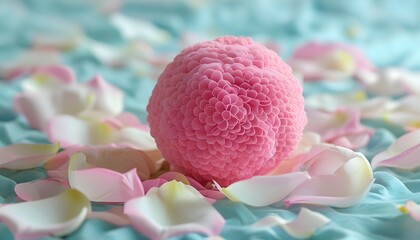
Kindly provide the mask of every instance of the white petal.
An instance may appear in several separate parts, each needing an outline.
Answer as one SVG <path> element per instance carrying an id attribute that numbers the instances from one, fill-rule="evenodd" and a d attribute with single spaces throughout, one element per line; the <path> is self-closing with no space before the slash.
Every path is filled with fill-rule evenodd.
<path id="1" fill-rule="evenodd" d="M 225 222 L 222 216 L 218 213 L 214 207 L 201 197 L 199 193 L 192 187 L 174 180 L 164 184 L 159 188 L 153 188 L 148 192 L 146 196 L 130 200 L 125 205 L 125 212 L 129 217 L 133 225 L 139 232 L 152 239 L 165 239 L 176 235 L 180 235 L 188 233 L 201 233 L 210 236 L 218 235 L 221 231 Z"/>
<path id="2" fill-rule="evenodd" d="M 321 214 L 310 210 L 306 208 L 301 208 L 300 212 L 294 220 L 290 221 L 287 220 L 275 215 L 265 217 L 261 219 L 252 225 L 253 228 L 259 228 L 279 226 L 290 235 L 295 238 L 308 238 L 312 236 L 316 231 L 324 226 L 330 222 L 331 220 Z"/>
<path id="3" fill-rule="evenodd" d="M 256 176 L 249 179 L 236 182 L 223 189 L 215 182 L 218 189 L 226 195 L 231 201 L 242 202 L 252 206 L 266 206 L 275 203 L 284 199 L 288 194 L 305 181 L 311 177 L 305 172 L 294 172 L 281 175 L 271 176 Z"/>
<path id="4" fill-rule="evenodd" d="M 70 233 L 77 229 L 83 222 L 88 214 L 91 210 L 91 206 L 89 201 L 83 194 L 78 191 L 70 188 L 60 195 L 54 197 L 36 201 L 12 204 L 5 204 L 0 206 L 0 221 L 4 223 L 12 232 L 16 239 L 36 239 L 51 235 L 58 236 L 62 236 Z"/>
<path id="5" fill-rule="evenodd" d="M 87 84 L 95 95 L 95 103 L 92 110 L 95 111 L 102 112 L 106 114 L 113 116 L 120 114 L 123 110 L 124 106 L 124 94 L 121 90 L 110 84 L 105 81 L 101 76 L 97 75 L 90 80 Z"/>
<path id="6" fill-rule="evenodd" d="M 0 149 L 0 168 L 15 169 L 28 169 L 33 168 L 39 166 L 43 164 L 54 157 L 60 148 L 60 144 L 15 144 L 1 148 Z"/>
<path id="7" fill-rule="evenodd" d="M 135 168 L 123 174 L 104 168 L 88 168 L 89 166 L 86 162 L 86 156 L 82 153 L 75 153 L 70 157 L 69 170 L 68 177 L 69 175 L 69 182 L 71 187 L 80 191 L 86 195 L 91 201 L 102 202 L 124 202 L 130 199 L 144 195 L 144 190 Z"/>
<path id="8" fill-rule="evenodd" d="M 304 165 L 312 178 L 303 183 L 290 193 L 290 194 L 284 201 L 286 206 L 299 203 L 322 205 L 326 205 L 336 207 L 348 207 L 358 203 L 367 193 L 373 183 L 373 175 L 372 170 L 368 161 L 363 154 L 352 151 L 343 147 L 328 145 L 323 145 L 313 150 L 308 154 L 309 158 Z"/>
<path id="9" fill-rule="evenodd" d="M 134 148 L 145 151 L 152 151 L 157 149 L 157 146 L 155 141 L 153 137 L 151 136 L 149 131 L 147 131 L 132 127 L 128 127 L 121 130 L 116 138 L 115 142 L 121 143 L 125 143 L 130 145 Z"/>

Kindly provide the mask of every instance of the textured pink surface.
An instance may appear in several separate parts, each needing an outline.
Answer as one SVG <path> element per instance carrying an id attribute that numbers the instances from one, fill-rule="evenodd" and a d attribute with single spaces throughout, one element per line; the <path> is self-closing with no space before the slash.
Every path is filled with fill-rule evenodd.
<path id="1" fill-rule="evenodd" d="M 289 66 L 280 59 L 276 53 L 259 44 L 253 42 L 250 38 L 240 37 L 222 37 L 212 41 L 202 42 L 184 50 L 168 65 L 160 77 L 147 106 L 148 118 L 152 135 L 165 158 L 178 170 L 182 171 L 200 181 L 216 180 L 222 186 L 257 175 L 265 174 L 287 157 L 300 141 L 303 129 L 307 121 L 305 113 L 301 87 L 293 75 Z"/>

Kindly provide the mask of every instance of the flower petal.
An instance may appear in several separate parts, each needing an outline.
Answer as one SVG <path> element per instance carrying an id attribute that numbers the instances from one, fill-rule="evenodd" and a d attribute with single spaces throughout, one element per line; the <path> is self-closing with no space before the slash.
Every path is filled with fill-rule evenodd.
<path id="1" fill-rule="evenodd" d="M 135 168 L 123 174 L 104 168 L 87 168 L 88 166 L 86 162 L 86 155 L 82 153 L 75 153 L 70 157 L 69 170 L 68 177 L 69 175 L 69 182 L 71 187 L 80 191 L 86 195 L 91 201 L 102 202 L 124 202 L 130 199 L 144 195 L 144 190 L 140 180 L 136 172 Z"/>
<path id="2" fill-rule="evenodd" d="M 411 170 L 420 167 L 420 163 L 418 160 L 418 156 L 420 152 L 420 130 L 416 130 L 402 136 L 393 143 L 384 151 L 374 156 L 371 163 L 373 168 L 381 166 L 398 168 L 402 169 Z"/>
<path id="3" fill-rule="evenodd" d="M 306 110 L 308 118 L 308 123 L 305 128 L 305 131 L 315 132 L 321 135 L 323 142 L 331 143 L 353 149 L 356 149 L 362 147 L 367 144 L 370 137 L 373 133 L 373 129 L 368 128 L 360 124 L 360 111 L 357 109 L 343 109 L 332 112 L 328 112 L 310 108 Z"/>
<path id="4" fill-rule="evenodd" d="M 407 203 L 401 206 L 399 206 L 400 211 L 405 214 L 410 214 L 410 215 L 414 220 L 419 221 L 420 221 L 420 206 L 414 202 L 412 201 L 408 201 Z"/>
<path id="5" fill-rule="evenodd" d="M 124 94 L 121 90 L 106 82 L 100 75 L 97 75 L 91 79 L 87 84 L 96 96 L 95 100 L 96 100 L 94 105 L 93 110 L 114 116 L 119 114 L 123 111 L 124 105 Z"/>
<path id="6" fill-rule="evenodd" d="M 74 73 L 71 69 L 65 66 L 57 65 L 55 66 L 48 66 L 36 68 L 33 73 L 31 77 L 22 83 L 23 90 L 29 92 L 33 92 L 45 90 L 52 89 L 60 85 L 67 84 L 72 84 L 76 82 L 75 78 Z"/>
<path id="7" fill-rule="evenodd" d="M 53 179 L 43 179 L 35 181 L 17 184 L 15 187 L 15 192 L 17 196 L 21 199 L 25 201 L 33 201 L 53 197 L 59 195 L 69 188 L 69 186 L 63 183 Z"/>
<path id="8" fill-rule="evenodd" d="M 95 96 L 91 92 L 89 89 L 80 85 L 66 85 L 48 90 L 33 92 L 25 92 L 20 94 L 16 97 L 14 102 L 16 110 L 23 115 L 24 115 L 27 120 L 30 127 L 42 130 L 46 129 L 49 122 L 53 117 L 64 114 L 71 115 L 76 115 L 91 108 L 93 105 Z"/>
<path id="9" fill-rule="evenodd" d="M 77 229 L 83 222 L 88 214 L 91 210 L 91 206 L 89 201 L 83 194 L 78 191 L 73 189 L 70 189 L 57 196 L 41 200 L 14 204 L 5 204 L 0 206 L 0 221 L 4 223 L 12 232 L 16 239 L 36 239 L 51 235 L 58 236 L 62 236 L 70 233 Z"/>
<path id="10" fill-rule="evenodd" d="M 86 156 L 86 161 L 89 166 L 109 169 L 120 173 L 124 173 L 134 168 L 137 169 L 137 173 L 142 180 L 147 180 L 161 168 L 164 161 L 159 151 L 155 152 L 146 152 L 120 145 L 104 145 L 98 146 L 75 147 L 69 148 L 61 152 L 44 166 L 47 172 L 50 177 L 59 179 L 64 182 L 67 181 L 68 163 L 72 154 L 79 152 L 83 152 Z"/>
<path id="11" fill-rule="evenodd" d="M 331 220 L 319 213 L 310 210 L 306 208 L 301 208 L 300 212 L 294 220 L 290 221 L 287 220 L 275 215 L 268 216 L 261 219 L 252 225 L 253 228 L 262 228 L 278 226 L 280 227 L 290 235 L 295 238 L 308 238 L 312 236 L 317 230 L 328 224 Z"/>
<path id="12" fill-rule="evenodd" d="M 145 131 L 137 128 L 131 127 L 122 128 L 115 140 L 115 142 L 124 144 L 128 144 L 134 148 L 145 151 L 151 151 L 157 149 L 157 147 L 156 143 L 154 139 L 151 135 L 149 131 Z"/>
<path id="13" fill-rule="evenodd" d="M 34 168 L 43 164 L 49 160 L 54 157 L 60 148 L 60 144 L 15 144 L 1 148 L 0 149 L 0 168 L 15 169 L 27 169 Z"/>
<path id="14" fill-rule="evenodd" d="M 218 189 L 225 194 L 226 197 L 233 201 L 240 202 L 253 206 L 266 206 L 282 200 L 298 186 L 311 177 L 305 172 L 294 172 L 281 175 L 271 176 L 256 176 L 249 179 L 236 182 L 225 188 L 220 187 L 215 181 L 215 183 Z M 268 188 L 267 186 L 277 186 Z"/>
<path id="15" fill-rule="evenodd" d="M 308 156 L 308 160 L 306 160 L 304 165 L 312 178 L 303 183 L 291 192 L 289 196 L 284 200 L 284 204 L 288 206 L 299 203 L 322 205 L 326 205 L 336 207 L 348 207 L 353 205 L 360 201 L 367 193 L 373 183 L 373 175 L 372 170 L 368 161 L 363 154 L 355 152 L 342 147 L 330 145 L 321 145 L 312 149 Z"/>
<path id="16" fill-rule="evenodd" d="M 212 205 L 205 201 L 197 191 L 193 188 L 180 182 L 174 180 L 163 185 L 159 188 L 153 188 L 143 197 L 133 199 L 125 203 L 124 211 L 130 219 L 133 225 L 139 232 L 152 239 L 165 239 L 172 236 L 190 233 L 201 233 L 210 236 L 218 235 L 221 231 L 225 222 L 223 218 Z"/>

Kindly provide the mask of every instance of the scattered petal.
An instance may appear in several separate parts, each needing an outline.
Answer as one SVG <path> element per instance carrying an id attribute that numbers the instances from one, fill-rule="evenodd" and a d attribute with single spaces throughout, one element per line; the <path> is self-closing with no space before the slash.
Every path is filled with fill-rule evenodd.
<path id="1" fill-rule="evenodd" d="M 34 168 L 43 164 L 54 157 L 60 148 L 60 144 L 15 144 L 0 148 L 0 168 L 14 169 L 16 170 L 23 169 L 27 169 Z"/>
<path id="2" fill-rule="evenodd" d="M 114 116 L 119 114 L 123 111 L 124 105 L 124 94 L 121 90 L 106 82 L 100 75 L 97 75 L 91 79 L 87 84 L 96 96 L 95 98 L 96 100 L 92 110 L 97 111 Z"/>
<path id="3" fill-rule="evenodd" d="M 308 118 L 308 123 L 305 128 L 305 131 L 315 132 L 321 135 L 323 142 L 335 144 L 352 149 L 356 149 L 362 147 L 367 144 L 370 138 L 373 133 L 373 129 L 365 127 L 360 123 L 360 111 L 357 109 L 343 109 L 332 112 L 328 112 L 310 108 L 306 110 Z"/>
<path id="4" fill-rule="evenodd" d="M 90 168 L 86 161 L 86 155 L 82 153 L 75 153 L 70 157 L 69 170 L 68 177 L 69 175 L 69 182 L 71 187 L 80 191 L 86 195 L 89 200 L 99 202 L 114 202 L 118 203 L 127 201 L 130 199 L 144 195 L 144 190 L 140 180 L 136 172 L 135 168 L 123 174 L 104 168 Z"/>
<path id="5" fill-rule="evenodd" d="M 274 176 L 257 176 L 244 180 L 236 182 L 225 188 L 220 187 L 215 181 L 215 183 L 218 189 L 227 197 L 231 200 L 237 202 L 242 202 L 249 205 L 258 207 L 270 205 L 282 200 L 298 186 L 310 178 L 310 176 L 305 172 L 295 172 Z M 267 186 L 278 186 L 268 188 Z"/>
<path id="6" fill-rule="evenodd" d="M 190 233 L 201 233 L 210 236 L 218 235 L 221 231 L 225 222 L 223 218 L 212 205 L 205 201 L 197 191 L 192 187 L 174 180 L 164 184 L 158 188 L 153 188 L 143 197 L 133 199 L 125 203 L 124 213 L 128 215 L 135 229 L 146 236 L 152 239 L 165 239 L 172 236 Z"/>
<path id="7" fill-rule="evenodd" d="M 56 66 L 48 66 L 36 68 L 30 77 L 22 83 L 22 87 L 24 91 L 29 92 L 33 92 L 45 90 L 50 90 L 62 85 L 68 84 L 72 84 L 76 82 L 75 78 L 74 73 L 71 69 L 65 66 L 58 65 Z"/>
<path id="8" fill-rule="evenodd" d="M 416 130 L 402 136 L 393 143 L 384 151 L 374 156 L 371 163 L 373 168 L 376 168 L 380 166 L 397 168 L 402 169 L 408 170 L 412 170 L 420 167 L 420 163 L 418 159 L 420 152 L 420 130 Z"/>
<path id="9" fill-rule="evenodd" d="M 299 238 L 299 239 L 311 237 L 317 230 L 328 224 L 331 220 L 323 215 L 319 213 L 310 210 L 306 208 L 301 208 L 300 212 L 294 220 L 290 221 L 286 220 L 276 215 L 271 215 L 263 218 L 258 221 L 251 226 L 254 228 L 264 228 L 278 226 L 280 227 L 290 235 L 295 238 Z"/>
<path id="10" fill-rule="evenodd" d="M 57 180 L 53 179 L 42 179 L 40 180 L 17 184 L 15 187 L 15 192 L 17 196 L 21 199 L 25 201 L 32 201 L 39 200 L 52 197 L 59 195 L 69 188 L 69 186 Z"/>
<path id="11" fill-rule="evenodd" d="M 89 201 L 83 194 L 78 191 L 73 189 L 70 189 L 57 196 L 36 201 L 12 204 L 5 204 L 0 206 L 0 221 L 6 225 L 12 232 L 16 240 L 17 239 L 36 239 L 52 235 L 55 236 L 64 236 L 76 230 L 83 222 L 88 214 L 91 210 L 91 206 Z"/>
<path id="12" fill-rule="evenodd" d="M 363 154 L 351 150 L 343 147 L 325 144 L 316 146 L 307 154 L 304 167 L 308 172 L 311 178 L 300 185 L 290 193 L 290 195 L 283 201 L 286 206 L 299 203 L 307 204 L 324 205 L 343 208 L 351 206 L 359 202 L 367 193 L 373 183 L 373 175 L 371 167 L 368 161 Z"/>
<path id="13" fill-rule="evenodd" d="M 406 204 L 399 206 L 399 210 L 403 213 L 406 214 L 408 213 L 414 220 L 419 221 L 420 221 L 420 206 L 414 202 L 412 201 L 408 201 Z"/>

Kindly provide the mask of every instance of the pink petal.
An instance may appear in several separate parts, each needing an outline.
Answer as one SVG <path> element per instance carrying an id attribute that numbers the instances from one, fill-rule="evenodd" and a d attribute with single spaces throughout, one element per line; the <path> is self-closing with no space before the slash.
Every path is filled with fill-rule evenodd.
<path id="1" fill-rule="evenodd" d="M 102 202 L 125 202 L 130 199 L 144 195 L 144 190 L 140 180 L 136 172 L 135 168 L 123 174 L 104 168 L 87 168 L 86 157 L 83 153 L 76 153 L 71 156 L 69 167 L 69 182 L 71 187 L 80 191 L 86 195 L 91 201 Z"/>
<path id="2" fill-rule="evenodd" d="M 15 169 L 27 169 L 34 168 L 43 164 L 54 157 L 60 148 L 59 144 L 16 144 L 0 148 L 0 168 Z"/>
<path id="3" fill-rule="evenodd" d="M 21 199 L 25 201 L 32 201 L 39 200 L 52 197 L 59 195 L 69 188 L 69 186 L 59 181 L 52 179 L 43 179 L 35 181 L 17 184 L 15 187 L 15 192 L 17 196 Z"/>
<path id="4" fill-rule="evenodd" d="M 392 167 L 401 169 L 412 170 L 417 168 L 420 166 L 420 162 L 418 160 L 418 156 L 420 152 L 420 130 L 416 130 L 402 136 L 389 146 L 388 149 L 374 156 L 371 163 L 373 168 L 376 168 L 380 166 L 388 167 Z"/>
<path id="5" fill-rule="evenodd" d="M 102 112 L 114 116 L 119 114 L 123 111 L 124 105 L 124 94 L 121 90 L 110 84 L 105 81 L 100 75 L 97 75 L 91 79 L 87 84 L 90 88 L 95 94 L 96 98 L 95 104 L 93 108 L 96 111 Z"/>
<path id="6" fill-rule="evenodd" d="M 348 207 L 358 203 L 367 193 L 374 180 L 372 170 L 369 163 L 363 154 L 355 152 L 342 147 L 330 145 L 321 145 L 314 148 L 307 156 L 309 159 L 305 162 L 304 166 L 312 178 L 303 183 L 293 190 L 290 194 L 284 201 L 286 206 L 299 203 L 322 205 L 326 205 L 336 207 Z"/>
<path id="7" fill-rule="evenodd" d="M 311 177 L 305 172 L 294 172 L 281 175 L 273 176 L 256 176 L 249 179 L 236 182 L 225 188 L 220 187 L 215 181 L 215 183 L 218 189 L 223 193 L 231 200 L 237 202 L 242 202 L 252 206 L 267 206 L 283 200 L 290 192 Z M 276 186 L 269 188 L 266 186 Z"/>
<path id="8" fill-rule="evenodd" d="M 71 84 L 76 82 L 75 75 L 72 69 L 66 66 L 60 65 L 53 65 L 49 66 L 39 67 L 35 69 L 33 74 L 45 74 L 55 78 L 56 80 L 61 82 L 63 84 Z"/>
<path id="9" fill-rule="evenodd" d="M 400 206 L 399 208 L 401 212 L 406 214 L 408 213 L 414 220 L 419 221 L 420 221 L 420 206 L 414 202 L 413 201 L 409 201 L 404 205 Z"/>
<path id="10" fill-rule="evenodd" d="M 305 128 L 305 131 L 315 132 L 321 135 L 323 142 L 331 143 L 353 149 L 361 147 L 368 143 L 368 141 L 373 133 L 372 129 L 363 126 L 360 122 L 360 111 L 357 109 L 343 109 L 332 112 L 328 112 L 310 108 L 306 110 L 309 121 Z"/>
<path id="11" fill-rule="evenodd" d="M 91 210 L 91 205 L 88 199 L 83 194 L 78 191 L 73 189 L 70 189 L 57 196 L 45 199 L 34 201 L 12 204 L 8 204 L 0 205 L 0 222 L 4 223 L 12 232 L 16 240 L 17 239 L 37 239 L 51 235 L 56 236 L 64 236 L 76 230 L 83 222 L 88 214 Z"/>
<path id="12" fill-rule="evenodd" d="M 174 236 L 189 233 L 201 233 L 210 236 L 218 235 L 221 231 L 225 222 L 223 218 L 212 205 L 205 201 L 197 191 L 193 188 L 180 182 L 174 180 L 165 184 L 158 188 L 153 188 L 143 197 L 133 199 L 125 203 L 124 211 L 129 217 L 134 228 L 146 236 L 151 239 L 165 239 Z"/>

